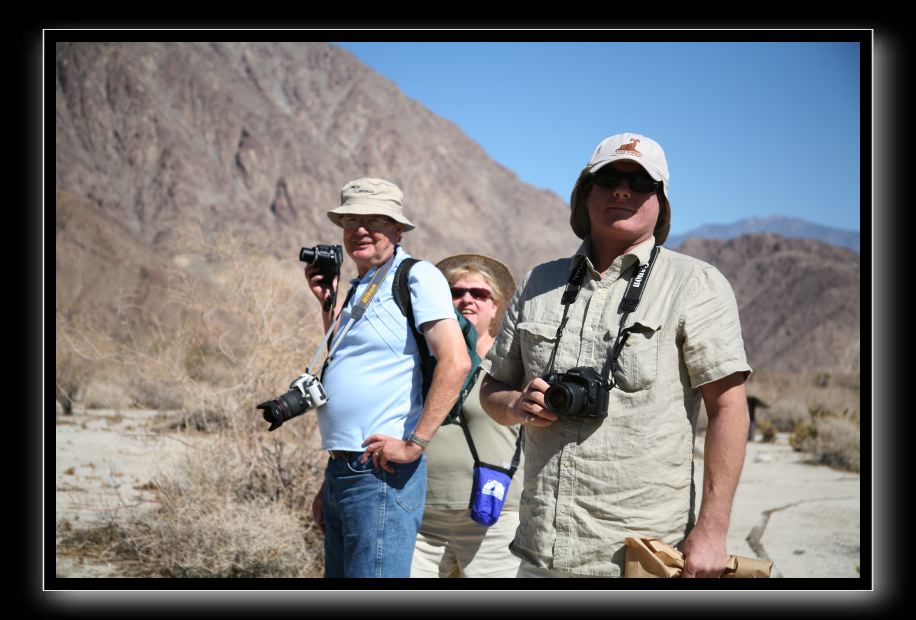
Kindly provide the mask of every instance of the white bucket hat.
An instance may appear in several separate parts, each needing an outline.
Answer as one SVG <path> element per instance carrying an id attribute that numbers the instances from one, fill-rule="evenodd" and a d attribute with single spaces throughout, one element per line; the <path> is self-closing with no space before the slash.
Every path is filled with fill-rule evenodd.
<path id="1" fill-rule="evenodd" d="M 336 225 L 341 226 L 340 219 L 342 215 L 382 215 L 387 216 L 404 225 L 404 233 L 416 227 L 404 216 L 402 207 L 403 193 L 395 184 L 380 178 L 360 178 L 347 183 L 341 190 L 341 206 L 329 211 L 327 216 Z"/>
<path id="2" fill-rule="evenodd" d="M 579 238 L 584 239 L 590 234 L 590 224 L 586 207 L 584 203 L 591 186 L 590 176 L 603 167 L 615 161 L 632 161 L 642 166 L 654 180 L 662 182 L 662 186 L 664 198 L 661 202 L 658 219 L 654 230 L 655 242 L 660 245 L 666 240 L 670 227 L 669 173 L 666 158 L 662 147 L 652 139 L 636 133 L 623 133 L 606 138 L 596 148 L 586 167 L 582 170 L 573 189 L 570 200 L 571 211 L 570 222 L 572 229 Z"/>

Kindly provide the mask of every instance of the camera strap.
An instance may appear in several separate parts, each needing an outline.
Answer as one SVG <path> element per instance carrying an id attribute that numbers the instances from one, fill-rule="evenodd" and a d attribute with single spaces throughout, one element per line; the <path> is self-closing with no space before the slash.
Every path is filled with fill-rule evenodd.
<path id="1" fill-rule="evenodd" d="M 394 254 L 382 265 L 376 271 L 363 294 L 359 298 L 350 314 L 349 320 L 341 334 L 334 339 L 325 362 L 325 367 L 332 360 L 334 352 L 348 331 L 364 314 L 368 305 L 374 297 L 392 267 L 396 253 L 396 249 Z M 326 343 L 340 322 L 343 311 L 358 286 L 358 282 L 352 287 L 340 312 L 332 323 L 308 367 L 307 372 L 313 367 Z"/>
<path id="2" fill-rule="evenodd" d="M 637 262 L 632 268 L 636 273 L 631 277 L 618 310 L 623 313 L 617 336 L 612 350 L 611 361 L 612 368 L 616 365 L 616 361 L 629 335 L 629 328 L 624 328 L 627 318 L 638 306 L 648 281 L 651 270 L 659 251 L 660 246 L 656 245 L 653 248 L 648 261 L 641 265 Z M 561 301 L 564 306 L 563 315 L 556 334 L 555 343 L 546 372 L 552 371 L 561 336 L 567 322 L 569 308 L 576 300 L 583 284 L 587 263 L 584 256 L 577 266 L 571 273 Z M 612 383 L 608 379 L 608 386 L 613 387 Z"/>
<path id="3" fill-rule="evenodd" d="M 563 314 L 555 336 L 555 344 L 548 362 L 548 366 L 545 372 L 551 372 L 562 334 L 568 320 L 568 312 L 570 307 L 576 300 L 583 284 L 587 267 L 587 260 L 583 257 L 575 268 L 571 273 L 565 290 L 561 299 L 561 303 L 564 307 Z"/>

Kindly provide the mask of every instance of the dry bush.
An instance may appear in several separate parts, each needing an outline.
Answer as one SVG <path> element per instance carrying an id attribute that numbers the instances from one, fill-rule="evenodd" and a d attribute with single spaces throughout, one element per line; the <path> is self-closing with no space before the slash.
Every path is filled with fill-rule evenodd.
<path id="1" fill-rule="evenodd" d="M 316 467 L 304 459 L 305 448 L 296 448 L 300 454 L 284 459 L 283 442 L 275 440 L 260 447 L 265 459 L 250 461 L 259 448 L 246 445 L 252 441 L 221 435 L 212 448 L 194 454 L 169 476 L 158 483 L 161 507 L 152 519 L 130 523 L 128 537 L 135 554 L 150 573 L 170 577 L 318 577 L 322 571 L 321 537 L 310 519 L 305 500 L 312 500 L 308 480 Z M 303 468 L 294 471 L 293 464 Z"/>
<path id="2" fill-rule="evenodd" d="M 765 443 L 771 443 L 775 441 L 778 429 L 774 423 L 768 420 L 762 420 L 757 423 L 757 429 L 761 434 L 761 441 Z"/>
<path id="3" fill-rule="evenodd" d="M 115 359 L 115 343 L 101 330 L 88 321 L 86 317 L 78 315 L 73 316 L 57 308 L 56 313 L 55 345 L 56 349 L 55 366 L 55 378 L 56 398 L 66 415 L 72 414 L 76 404 L 81 401 L 92 381 Z"/>
<path id="4" fill-rule="evenodd" d="M 131 522 L 128 534 L 144 564 L 158 574 L 174 576 L 297 576 L 321 574 L 322 544 L 311 523 L 310 505 L 321 483 L 323 453 L 319 452 L 316 416 L 310 411 L 270 434 L 256 404 L 287 391 L 290 382 L 303 372 L 322 335 L 317 305 L 305 288 L 301 266 L 260 254 L 225 237 L 207 248 L 208 256 L 185 254 L 213 267 L 209 277 L 219 288 L 211 286 L 187 269 L 176 268 L 163 292 L 172 308 L 180 308 L 184 319 L 171 331 L 164 328 L 133 336 L 120 349 L 122 376 L 140 402 L 151 408 L 180 410 L 181 427 L 212 431 L 212 449 L 202 450 L 183 468 L 158 481 L 162 506 L 154 522 Z"/>
<path id="5" fill-rule="evenodd" d="M 780 432 L 792 432 L 798 424 L 807 420 L 809 416 L 807 405 L 797 398 L 787 397 L 769 404 L 769 408 L 763 409 L 758 409 L 757 416 L 761 424 L 765 421 L 770 423 Z"/>
<path id="6" fill-rule="evenodd" d="M 797 451 L 807 452 L 811 454 L 814 462 L 854 472 L 860 472 L 860 441 L 859 414 L 857 410 L 853 412 L 846 411 L 840 412 L 824 409 L 812 409 L 810 413 L 811 419 L 798 424 L 790 438 L 790 445 Z"/>

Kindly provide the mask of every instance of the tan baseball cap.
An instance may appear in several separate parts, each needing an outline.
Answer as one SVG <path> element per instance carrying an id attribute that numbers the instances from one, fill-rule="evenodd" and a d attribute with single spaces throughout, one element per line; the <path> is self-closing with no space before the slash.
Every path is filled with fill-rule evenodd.
<path id="1" fill-rule="evenodd" d="M 380 178 L 360 178 L 347 183 L 341 190 L 341 206 L 329 211 L 328 216 L 331 221 L 341 227 L 340 219 L 341 215 L 382 215 L 387 216 L 404 225 L 404 232 L 416 228 L 403 214 L 403 193 L 395 184 Z"/>
<path id="2" fill-rule="evenodd" d="M 579 238 L 584 239 L 589 235 L 590 227 L 585 201 L 591 182 L 589 177 L 605 166 L 615 161 L 632 161 L 642 166 L 654 180 L 661 181 L 664 195 L 654 233 L 656 243 L 660 245 L 666 240 L 670 227 L 669 173 L 666 158 L 662 147 L 652 139 L 636 133 L 622 133 L 607 138 L 599 143 L 585 168 L 581 171 L 572 192 L 570 200 L 571 210 L 570 223 L 573 230 Z"/>

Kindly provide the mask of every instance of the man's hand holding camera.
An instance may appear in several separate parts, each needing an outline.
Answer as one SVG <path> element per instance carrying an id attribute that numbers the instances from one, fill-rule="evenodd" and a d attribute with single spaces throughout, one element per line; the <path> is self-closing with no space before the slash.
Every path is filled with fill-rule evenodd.
<path id="1" fill-rule="evenodd" d="M 542 377 L 535 377 L 525 387 L 511 404 L 507 412 L 514 418 L 513 423 L 518 423 L 545 428 L 549 426 L 559 417 L 547 409 L 545 403 L 545 392 L 550 386 Z"/>
<path id="2" fill-rule="evenodd" d="M 326 329 L 330 326 L 330 322 L 337 308 L 330 308 L 330 311 L 324 311 L 330 300 L 335 298 L 335 292 L 338 287 L 339 276 L 335 276 L 330 283 L 325 283 L 327 277 L 319 266 L 312 265 L 305 267 L 304 272 L 311 291 L 321 305 L 323 311 L 322 314 Z"/>

